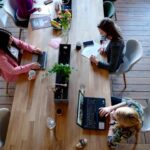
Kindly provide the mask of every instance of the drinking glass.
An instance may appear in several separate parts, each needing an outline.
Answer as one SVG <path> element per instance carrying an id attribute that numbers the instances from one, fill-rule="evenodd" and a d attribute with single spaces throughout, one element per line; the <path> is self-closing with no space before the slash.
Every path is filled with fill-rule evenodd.
<path id="1" fill-rule="evenodd" d="M 85 91 L 85 85 L 84 84 L 80 84 L 80 90 L 84 95 Z"/>
<path id="2" fill-rule="evenodd" d="M 47 120 L 47 126 L 50 130 L 51 129 L 55 128 L 56 124 L 55 120 L 51 117 L 48 117 Z"/>

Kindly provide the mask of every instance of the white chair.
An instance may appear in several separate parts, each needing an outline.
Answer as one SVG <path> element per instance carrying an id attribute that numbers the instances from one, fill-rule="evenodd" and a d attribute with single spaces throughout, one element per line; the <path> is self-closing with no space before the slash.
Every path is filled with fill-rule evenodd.
<path id="1" fill-rule="evenodd" d="M 143 132 L 145 132 L 150 131 L 150 100 L 148 100 L 148 104 L 144 109 L 144 119 L 143 126 L 141 130 Z"/>
<path id="2" fill-rule="evenodd" d="M 125 53 L 123 59 L 124 62 L 120 65 L 119 69 L 114 73 L 117 74 L 123 74 L 124 84 L 125 85 L 124 90 L 126 87 L 126 80 L 125 73 L 131 70 L 132 67 L 141 59 L 143 54 L 143 50 L 141 45 L 140 42 L 134 39 L 131 39 L 127 41 L 126 46 Z"/>
<path id="3" fill-rule="evenodd" d="M 108 1 L 104 1 L 103 4 L 104 13 L 104 17 L 107 17 L 112 18 L 114 15 L 115 17 L 116 22 L 117 20 L 115 7 L 113 3 L 114 2 Z"/>
<path id="4" fill-rule="evenodd" d="M 0 147 L 3 147 L 4 146 L 7 133 L 8 126 L 9 122 L 10 114 L 10 110 L 7 108 L 0 108 Z"/>
<path id="5" fill-rule="evenodd" d="M 6 14 L 3 8 L 0 8 L 0 16 L 4 16 L 2 17 L 0 17 L 0 24 L 5 28 L 7 23 L 8 15 L 9 14 Z"/>
<path id="6" fill-rule="evenodd" d="M 19 35 L 19 40 L 21 38 L 21 34 L 23 30 L 24 29 L 28 27 L 28 21 L 24 22 L 20 21 L 17 20 L 16 17 L 17 4 L 16 0 L 5 0 L 4 2 L 4 6 L 3 7 L 5 11 L 12 19 L 15 25 L 20 28 Z"/>

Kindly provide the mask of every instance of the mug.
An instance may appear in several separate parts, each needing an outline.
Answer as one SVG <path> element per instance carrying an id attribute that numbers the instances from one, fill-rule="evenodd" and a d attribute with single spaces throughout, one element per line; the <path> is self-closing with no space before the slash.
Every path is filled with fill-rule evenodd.
<path id="1" fill-rule="evenodd" d="M 77 51 L 81 50 L 82 46 L 83 45 L 79 42 L 77 42 L 76 45 L 76 49 Z"/>
<path id="2" fill-rule="evenodd" d="M 30 70 L 28 73 L 28 80 L 32 80 L 36 78 L 36 71 L 34 70 Z"/>

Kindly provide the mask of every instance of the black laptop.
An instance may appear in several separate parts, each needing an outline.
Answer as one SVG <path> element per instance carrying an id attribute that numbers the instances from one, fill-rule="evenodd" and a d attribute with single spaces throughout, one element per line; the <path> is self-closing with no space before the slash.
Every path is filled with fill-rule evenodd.
<path id="1" fill-rule="evenodd" d="M 101 107 L 105 107 L 105 99 L 103 98 L 88 97 L 84 97 L 83 93 L 79 90 L 78 96 L 78 100 L 77 117 L 77 124 L 81 127 L 85 129 L 101 130 L 105 130 L 106 126 L 106 118 L 104 117 L 101 118 L 99 115 L 99 108 Z"/>
<path id="2" fill-rule="evenodd" d="M 34 54 L 32 58 L 32 62 L 37 62 L 41 65 L 41 69 L 44 70 L 46 69 L 47 63 L 47 56 L 48 56 L 47 52 L 44 51 L 40 54 Z"/>

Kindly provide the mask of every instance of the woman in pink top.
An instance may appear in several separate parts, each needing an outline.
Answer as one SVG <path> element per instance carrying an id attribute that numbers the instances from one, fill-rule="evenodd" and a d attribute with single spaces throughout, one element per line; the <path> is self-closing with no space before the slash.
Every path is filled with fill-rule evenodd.
<path id="1" fill-rule="evenodd" d="M 17 58 L 13 55 L 10 51 L 11 46 L 27 51 L 31 53 L 40 53 L 40 50 L 37 48 L 22 41 L 17 39 L 14 37 L 12 35 L 9 31 L 3 30 L 5 29 L 0 28 L 0 75 L 7 81 L 16 81 L 19 75 L 25 73 L 29 72 L 32 69 L 38 69 L 40 68 L 40 64 L 36 63 L 37 62 L 27 64 L 25 65 L 19 65 Z"/>

